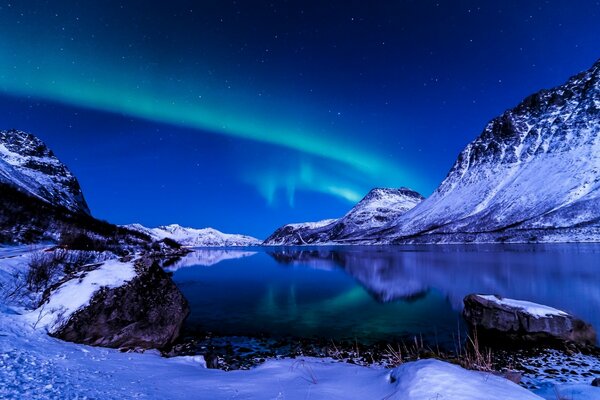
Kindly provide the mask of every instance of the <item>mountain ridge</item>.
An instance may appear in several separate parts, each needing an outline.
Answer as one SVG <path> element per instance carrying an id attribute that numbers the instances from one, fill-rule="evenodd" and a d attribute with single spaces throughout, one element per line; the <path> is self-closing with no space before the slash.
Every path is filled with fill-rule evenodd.
<path id="1" fill-rule="evenodd" d="M 33 135 L 19 130 L 13 129 L 9 130 L 0 130 L 0 182 L 11 186 L 23 192 L 55 205 L 61 206 L 73 212 L 91 215 L 89 208 L 84 198 L 79 182 L 71 172 L 40 139 Z"/>
<path id="2" fill-rule="evenodd" d="M 321 244 L 329 242 L 340 241 L 375 229 L 390 221 L 391 217 L 404 213 L 416 206 L 424 198 L 420 194 L 410 189 L 403 187 L 398 189 L 382 188 L 373 188 L 367 195 L 342 217 L 338 219 L 320 221 L 315 223 L 288 224 L 279 228 L 265 240 L 264 245 L 290 245 Z"/>
<path id="3" fill-rule="evenodd" d="M 186 227 L 176 224 L 165 225 L 154 228 L 149 228 L 140 224 L 134 223 L 122 227 L 144 233 L 156 240 L 171 239 L 184 246 L 189 247 L 234 247 L 255 246 L 261 244 L 262 241 L 250 236 L 238 234 L 227 234 L 213 228 L 194 228 Z"/>

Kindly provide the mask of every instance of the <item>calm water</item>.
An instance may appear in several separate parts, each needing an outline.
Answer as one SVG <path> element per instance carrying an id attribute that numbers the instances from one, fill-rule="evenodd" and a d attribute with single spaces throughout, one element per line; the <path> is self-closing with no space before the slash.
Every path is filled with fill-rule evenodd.
<path id="1" fill-rule="evenodd" d="M 463 297 L 470 293 L 490 293 L 547 304 L 575 314 L 596 326 L 600 326 L 600 245 L 581 245 L 508 245 L 326 248 L 279 248 L 240 250 L 203 249 L 191 254 L 172 268 L 174 279 L 190 303 L 191 314 L 186 323 L 187 333 L 211 332 L 228 337 L 232 335 L 342 339 L 357 340 L 364 343 L 383 340 L 392 341 L 422 334 L 426 341 L 452 344 L 462 323 L 460 315 Z"/>

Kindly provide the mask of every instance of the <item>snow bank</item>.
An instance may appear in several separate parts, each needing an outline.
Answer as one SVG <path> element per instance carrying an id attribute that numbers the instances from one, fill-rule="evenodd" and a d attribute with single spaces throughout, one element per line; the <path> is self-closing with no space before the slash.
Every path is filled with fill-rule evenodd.
<path id="1" fill-rule="evenodd" d="M 503 298 L 499 298 L 493 295 L 479 295 L 477 296 L 494 303 L 521 310 L 537 318 L 552 316 L 554 315 L 559 316 L 568 316 L 569 314 L 565 312 L 548 306 L 526 301 Z"/>
<path id="2" fill-rule="evenodd" d="M 64 323 L 68 321 L 71 315 L 81 308 L 89 304 L 95 293 L 103 287 L 113 288 L 121 286 L 136 276 L 133 264 L 120 262 L 116 260 L 109 260 L 93 271 L 82 273 L 77 277 L 66 282 L 52 293 L 51 297 L 37 309 L 28 314 L 28 319 L 38 328 L 44 328 L 51 333 L 58 331 Z"/>
<path id="3" fill-rule="evenodd" d="M 392 398 L 400 400 L 421 400 L 442 399 L 465 400 L 528 400 L 540 399 L 540 397 L 508 380 L 488 373 L 469 371 L 458 366 L 437 360 L 429 359 L 405 364 L 393 370 L 390 376 L 391 380 L 396 382 L 397 397 Z"/>
<path id="4" fill-rule="evenodd" d="M 562 384 L 557 386 L 548 386 L 540 390 L 536 390 L 536 394 L 540 395 L 543 399 L 550 400 L 564 399 L 569 400 L 596 400 L 600 399 L 600 388 L 591 386 L 590 384 Z"/>

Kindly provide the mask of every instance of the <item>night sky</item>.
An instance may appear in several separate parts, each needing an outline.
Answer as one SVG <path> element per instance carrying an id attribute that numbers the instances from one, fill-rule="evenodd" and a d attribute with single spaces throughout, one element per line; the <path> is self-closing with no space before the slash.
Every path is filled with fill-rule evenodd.
<path id="1" fill-rule="evenodd" d="M 591 66 L 600 56 L 600 1 L 269 1 L 28 1 L 0 3 L 0 129 L 16 128 L 33 133 L 43 139 L 79 178 L 93 215 L 117 223 L 139 222 L 149 226 L 172 223 L 250 234 L 263 238 L 281 224 L 341 216 L 372 187 L 410 187 L 427 196 L 437 187 L 464 146 L 481 132 L 487 121 L 539 89 L 560 84 L 570 76 Z"/>

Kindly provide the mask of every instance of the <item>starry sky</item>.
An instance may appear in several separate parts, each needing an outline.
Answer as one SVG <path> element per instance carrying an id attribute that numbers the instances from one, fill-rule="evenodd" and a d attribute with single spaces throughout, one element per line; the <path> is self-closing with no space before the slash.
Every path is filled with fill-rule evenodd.
<path id="1" fill-rule="evenodd" d="M 573 74 L 586 69 L 600 57 L 600 2 L 596 1 L 319 1 L 148 1 L 27 1 L 0 2 L 0 128 L 28 130 L 44 140 L 78 177 L 94 216 L 119 224 L 139 222 L 149 226 L 172 223 L 249 234 L 264 238 L 281 224 L 341 216 L 373 187 L 410 187 L 428 196 L 445 176 L 463 147 L 478 135 L 489 120 L 533 92 L 560 84 Z"/>

